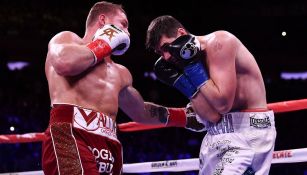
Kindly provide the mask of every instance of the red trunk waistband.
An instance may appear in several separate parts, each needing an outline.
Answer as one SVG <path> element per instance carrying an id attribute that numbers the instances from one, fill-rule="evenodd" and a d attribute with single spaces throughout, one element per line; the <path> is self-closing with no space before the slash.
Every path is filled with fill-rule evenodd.
<path id="1" fill-rule="evenodd" d="M 73 122 L 74 112 L 74 108 L 77 108 L 81 110 L 79 111 L 85 110 L 89 110 L 96 114 L 99 113 L 103 116 L 110 118 L 110 117 L 100 112 L 90 109 L 84 108 L 79 106 L 68 104 L 54 104 L 52 108 L 51 107 L 50 116 L 50 123 L 60 122 L 64 122 L 71 123 Z"/>

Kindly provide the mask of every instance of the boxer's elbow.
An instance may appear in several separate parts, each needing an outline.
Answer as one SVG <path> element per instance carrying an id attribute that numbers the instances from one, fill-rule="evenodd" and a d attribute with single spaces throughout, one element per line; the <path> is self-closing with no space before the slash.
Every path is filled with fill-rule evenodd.
<path id="1" fill-rule="evenodd" d="M 216 111 L 212 111 L 214 110 L 210 111 L 209 111 L 206 113 L 205 114 L 197 113 L 199 117 L 203 120 L 205 120 L 213 123 L 217 123 L 221 118 L 221 114 L 220 114 Z"/>
<path id="2" fill-rule="evenodd" d="M 221 116 L 222 115 L 218 114 L 214 116 L 210 116 L 212 117 L 208 118 L 208 122 L 209 121 L 213 123 L 216 123 L 220 121 L 221 117 Z"/>
<path id="3" fill-rule="evenodd" d="M 71 57 L 64 45 L 57 44 L 50 48 L 50 55 L 52 59 L 52 64 L 57 74 L 61 75 L 62 76 L 67 76 L 72 75 L 73 71 L 72 66 L 73 68 Z"/>
<path id="4" fill-rule="evenodd" d="M 53 62 L 53 66 L 57 74 L 61 75 L 62 76 L 68 76 L 73 75 L 72 65 L 69 60 L 66 59 L 61 57 L 56 58 Z"/>
<path id="5" fill-rule="evenodd" d="M 215 109 L 219 112 L 217 113 L 223 114 L 227 113 L 231 110 L 231 106 L 229 105 L 222 105 L 218 107 Z"/>
<path id="6" fill-rule="evenodd" d="M 229 100 L 225 99 L 220 99 L 218 103 L 216 103 L 215 107 L 216 111 L 220 114 L 223 114 L 227 113 L 231 110 L 232 106 L 232 104 Z"/>

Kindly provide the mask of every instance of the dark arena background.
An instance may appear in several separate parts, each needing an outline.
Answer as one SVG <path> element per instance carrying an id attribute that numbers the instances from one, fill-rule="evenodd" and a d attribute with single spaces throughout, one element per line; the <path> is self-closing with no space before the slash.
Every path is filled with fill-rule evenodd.
<path id="1" fill-rule="evenodd" d="M 145 49 L 145 38 L 147 28 L 151 20 L 160 15 L 172 15 L 184 24 L 190 32 L 196 35 L 203 35 L 218 30 L 226 30 L 237 36 L 252 53 L 255 57 L 263 74 L 267 92 L 267 99 L 268 103 L 302 99 L 307 99 L 307 1 L 286 0 L 263 1 L 223 0 L 192 0 L 188 1 L 146 0 L 142 1 L 132 0 L 113 1 L 122 4 L 127 13 L 129 22 L 129 30 L 131 34 L 131 47 L 125 55 L 118 57 L 114 57 L 114 61 L 124 65 L 131 71 L 134 79 L 133 85 L 141 94 L 145 100 L 168 106 L 182 107 L 188 102 L 178 91 L 155 80 L 152 74 L 153 65 L 158 55 Z M 83 37 L 84 33 L 86 16 L 90 8 L 96 1 L 84 0 L 17 0 L 0 0 L 0 135 L 9 134 L 20 134 L 44 131 L 48 126 L 50 105 L 47 82 L 44 71 L 44 66 L 48 42 L 56 33 L 66 30 L 72 31 Z M 180 128 L 168 128 L 148 131 L 125 133 L 119 131 L 119 138 L 123 145 L 124 155 L 124 163 L 132 163 L 191 158 L 197 158 L 204 133 L 196 133 Z M 0 144 L 0 173 L 41 170 L 41 141 L 32 143 Z M 303 148 L 307 147 L 306 127 L 307 123 L 307 110 L 298 111 L 276 114 L 277 137 L 275 150 L 283 150 Z M 307 175 L 307 162 L 295 163 L 272 164 L 270 175 Z M 131 121 L 125 114 L 119 111 L 117 122 L 122 123 Z M 173 173 L 142 173 L 145 174 L 176 174 L 197 175 L 196 171 Z"/>

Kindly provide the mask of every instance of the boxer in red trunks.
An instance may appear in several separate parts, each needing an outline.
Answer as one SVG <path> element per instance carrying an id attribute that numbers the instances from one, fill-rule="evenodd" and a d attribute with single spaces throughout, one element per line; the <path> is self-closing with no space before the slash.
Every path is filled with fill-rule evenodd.
<path id="1" fill-rule="evenodd" d="M 82 38 L 70 31 L 64 31 L 55 35 L 49 42 L 45 67 L 45 71 L 48 82 L 52 109 L 50 119 L 49 126 L 46 131 L 47 139 L 43 144 L 42 166 L 45 175 L 89 175 L 108 174 L 117 175 L 122 174 L 122 147 L 116 136 L 116 117 L 119 106 L 132 120 L 143 123 L 158 124 L 162 123 L 168 126 L 178 126 L 200 130 L 204 127 L 199 124 L 194 115 L 188 115 L 186 108 L 168 108 L 151 103 L 145 102 L 136 89 L 132 87 L 132 76 L 127 68 L 112 61 L 111 55 L 123 55 L 129 47 L 130 43 L 126 13 L 120 5 L 102 1 L 95 4 L 91 9 L 87 17 L 85 34 Z"/>
<path id="2" fill-rule="evenodd" d="M 61 104 L 55 104 L 51 110 L 50 123 L 49 127 L 46 132 L 48 140 L 44 144 L 44 167 L 45 174 L 99 174 L 97 172 L 111 174 L 120 174 L 122 165 L 122 151 L 121 144 L 118 140 L 116 134 L 116 124 L 110 117 L 105 115 L 102 113 L 87 109 L 77 106 Z"/>

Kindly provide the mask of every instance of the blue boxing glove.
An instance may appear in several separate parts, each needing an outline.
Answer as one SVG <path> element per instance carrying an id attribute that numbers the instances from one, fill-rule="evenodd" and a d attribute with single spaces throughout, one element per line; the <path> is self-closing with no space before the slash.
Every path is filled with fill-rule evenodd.
<path id="1" fill-rule="evenodd" d="M 204 65 L 203 62 L 204 53 L 200 51 L 200 43 L 195 36 L 194 36 L 190 34 L 186 35 L 183 35 L 179 37 L 171 43 L 163 48 L 164 49 L 168 51 L 171 55 L 172 56 L 170 60 L 168 61 L 170 62 L 180 69 L 183 70 L 184 74 L 188 77 L 192 84 L 198 89 L 205 84 L 209 77 Z"/>
<path id="2" fill-rule="evenodd" d="M 155 74 L 160 81 L 170 86 L 173 86 L 186 96 L 186 97 L 190 99 L 196 94 L 197 90 L 196 86 L 193 85 L 186 75 L 182 73 L 172 64 L 168 62 L 161 57 L 155 62 L 154 69 Z"/>

